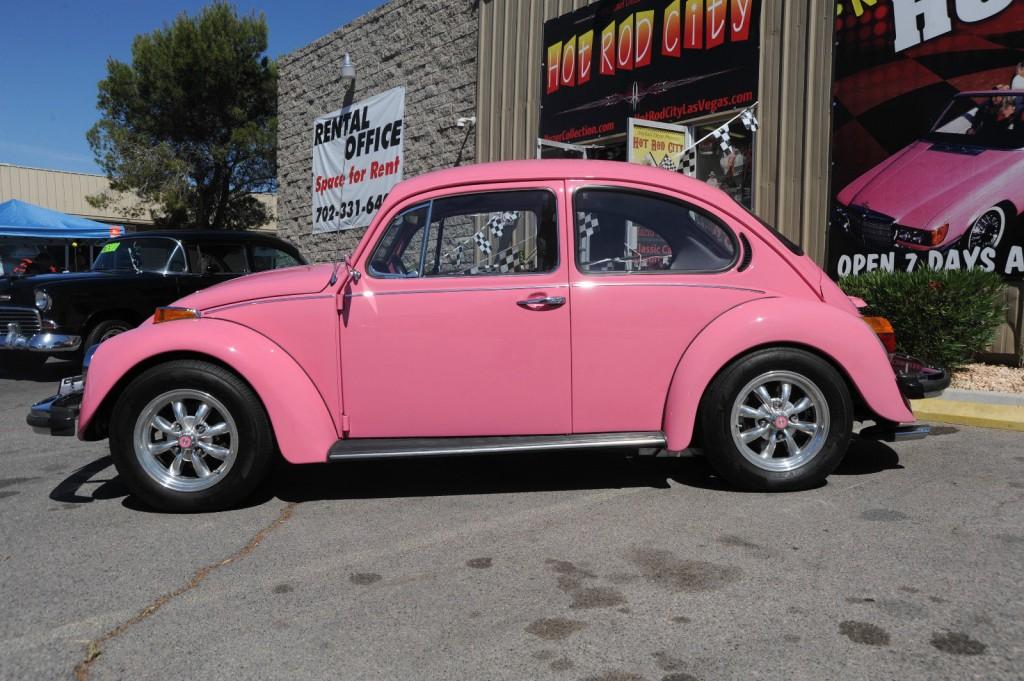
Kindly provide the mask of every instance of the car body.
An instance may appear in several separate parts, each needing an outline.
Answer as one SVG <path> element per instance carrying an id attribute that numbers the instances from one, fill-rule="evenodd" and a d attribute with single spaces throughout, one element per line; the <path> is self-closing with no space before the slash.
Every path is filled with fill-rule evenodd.
<path id="1" fill-rule="evenodd" d="M 396 185 L 346 263 L 313 265 L 251 275 L 186 296 L 148 322 L 97 347 L 88 364 L 84 392 L 55 397 L 34 407 L 30 424 L 70 432 L 78 416 L 78 436 L 89 441 L 109 437 L 119 470 L 135 493 L 163 508 L 217 508 L 243 497 L 276 451 L 293 464 L 357 459 L 624 446 L 682 450 L 698 443 L 710 451 L 729 450 L 731 438 L 761 436 L 756 451 L 721 455 L 728 479 L 753 488 L 790 489 L 821 481 L 844 454 L 853 418 L 875 420 L 892 436 L 922 434 L 897 426 L 914 420 L 885 348 L 854 305 L 805 254 L 715 188 L 666 170 L 602 161 L 548 160 L 493 163 L 433 172 Z M 754 372 L 773 394 L 760 403 L 761 383 L 728 396 Z M 915 387 L 920 392 L 942 390 L 941 372 Z"/>
<path id="2" fill-rule="evenodd" d="M 90 272 L 0 278 L 0 362 L 11 358 L 10 352 L 20 352 L 18 364 L 30 359 L 43 362 L 49 354 L 70 354 L 134 327 L 152 314 L 156 308 L 196 291 L 251 272 L 305 263 L 295 246 L 273 236 L 253 232 L 176 230 L 129 234 L 106 242 L 101 248 Z"/>
<path id="3" fill-rule="evenodd" d="M 1024 91 L 991 90 L 959 93 L 952 99 L 929 133 L 861 175 L 838 193 L 834 220 L 838 227 L 872 250 L 908 249 L 920 251 L 952 248 L 997 247 L 1007 227 L 1014 225 L 1024 206 L 1024 188 L 1018 179 L 1024 174 Z M 1014 100 L 1017 104 L 1014 115 L 1004 126 L 984 125 L 984 114 L 993 103 Z"/>

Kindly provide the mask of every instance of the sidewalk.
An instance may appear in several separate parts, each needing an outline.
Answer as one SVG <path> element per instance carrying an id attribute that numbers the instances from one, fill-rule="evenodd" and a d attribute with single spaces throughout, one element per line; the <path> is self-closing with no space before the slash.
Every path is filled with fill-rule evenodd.
<path id="1" fill-rule="evenodd" d="M 912 409 L 919 420 L 940 422 L 1017 431 L 1024 431 L 1024 395 L 1018 394 L 952 389 L 946 390 L 939 398 L 912 401 Z"/>

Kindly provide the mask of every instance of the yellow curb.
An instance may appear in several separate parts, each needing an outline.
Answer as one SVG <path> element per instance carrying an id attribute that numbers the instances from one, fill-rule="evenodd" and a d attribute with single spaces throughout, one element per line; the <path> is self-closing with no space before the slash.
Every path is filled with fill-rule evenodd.
<path id="1" fill-rule="evenodd" d="M 941 422 L 989 428 L 1024 431 L 1024 406 L 991 404 L 939 399 L 912 400 L 912 408 L 915 415 L 919 420 Z"/>

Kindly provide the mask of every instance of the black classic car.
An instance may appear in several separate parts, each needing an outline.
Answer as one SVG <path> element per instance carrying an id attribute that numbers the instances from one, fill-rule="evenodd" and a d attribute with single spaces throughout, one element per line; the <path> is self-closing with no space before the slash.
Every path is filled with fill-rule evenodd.
<path id="1" fill-rule="evenodd" d="M 49 355 L 75 357 L 81 351 L 139 324 L 157 308 L 198 290 L 249 273 L 306 264 L 296 247 L 273 236 L 251 232 L 179 230 L 175 231 L 134 233 L 106 242 L 88 272 L 0 278 L 0 365 L 26 368 L 44 363 Z"/>

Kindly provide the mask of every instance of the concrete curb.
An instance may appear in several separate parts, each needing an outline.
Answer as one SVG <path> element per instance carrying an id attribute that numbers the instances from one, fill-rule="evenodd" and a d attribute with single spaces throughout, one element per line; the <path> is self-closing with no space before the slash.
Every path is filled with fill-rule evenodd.
<path id="1" fill-rule="evenodd" d="M 990 399 L 954 399 L 965 393 L 975 393 L 979 391 L 946 391 L 960 393 L 961 395 L 947 395 L 937 398 L 912 401 L 912 408 L 917 418 L 921 420 L 1017 431 L 1024 431 L 1024 400 L 1008 403 L 1000 403 Z M 973 394 L 966 397 L 974 398 Z"/>

